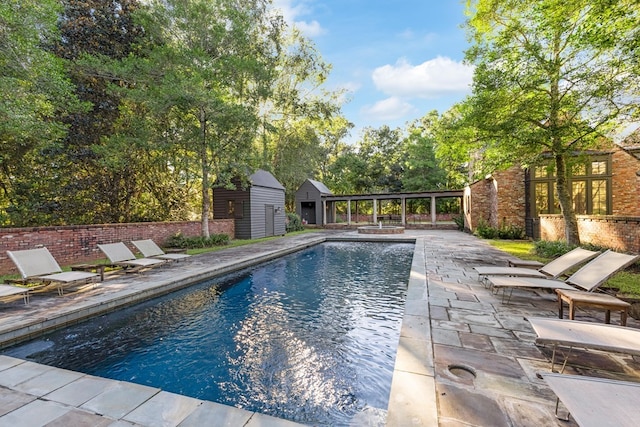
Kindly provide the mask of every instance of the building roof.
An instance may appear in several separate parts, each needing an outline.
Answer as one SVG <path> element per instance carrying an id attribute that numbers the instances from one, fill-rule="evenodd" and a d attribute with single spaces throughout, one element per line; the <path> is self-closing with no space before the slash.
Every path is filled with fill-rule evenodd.
<path id="1" fill-rule="evenodd" d="M 332 195 L 332 193 L 323 183 L 311 179 L 307 179 L 307 181 L 311 183 L 321 194 L 322 195 Z"/>
<path id="2" fill-rule="evenodd" d="M 264 170 L 259 169 L 253 174 L 249 178 L 249 180 L 253 186 L 285 190 L 284 186 L 282 186 L 279 182 L 271 173 Z"/>
<path id="3" fill-rule="evenodd" d="M 638 128 L 618 144 L 622 147 L 621 148 L 633 155 L 640 160 L 640 128 Z"/>

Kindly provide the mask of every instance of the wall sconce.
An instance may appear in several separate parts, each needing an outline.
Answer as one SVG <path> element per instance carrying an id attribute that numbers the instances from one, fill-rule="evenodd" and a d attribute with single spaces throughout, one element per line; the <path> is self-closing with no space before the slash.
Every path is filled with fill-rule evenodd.
<path id="1" fill-rule="evenodd" d="M 277 214 L 281 213 L 282 209 L 282 207 L 276 207 L 275 209 L 275 213 L 279 213 Z"/>

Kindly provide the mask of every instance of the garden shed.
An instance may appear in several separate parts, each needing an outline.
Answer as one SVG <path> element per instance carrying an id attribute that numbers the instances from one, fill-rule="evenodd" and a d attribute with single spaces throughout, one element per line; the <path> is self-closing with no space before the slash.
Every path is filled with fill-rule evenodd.
<path id="1" fill-rule="evenodd" d="M 214 201 L 213 206 L 215 219 L 234 219 L 235 227 L 235 238 L 242 239 L 254 239 L 285 234 L 285 189 L 271 173 L 263 170 L 258 170 L 248 177 L 248 184 L 243 185 L 240 179 L 233 180 L 236 189 L 214 188 L 213 193 Z"/>
<path id="2" fill-rule="evenodd" d="M 308 224 L 318 224 L 322 225 L 323 213 L 323 206 L 322 197 L 332 195 L 331 191 L 322 183 L 308 178 L 299 188 L 295 193 L 296 213 Z"/>

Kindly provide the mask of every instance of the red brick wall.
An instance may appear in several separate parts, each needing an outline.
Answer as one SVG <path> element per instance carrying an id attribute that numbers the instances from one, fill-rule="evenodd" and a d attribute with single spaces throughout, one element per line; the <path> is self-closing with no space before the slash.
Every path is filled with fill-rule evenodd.
<path id="1" fill-rule="evenodd" d="M 464 210 L 468 228 L 473 231 L 481 220 L 493 227 L 514 226 L 524 228 L 526 208 L 524 187 L 525 174 L 523 169 L 519 167 L 513 167 L 507 170 L 496 172 L 490 177 L 471 184 L 465 191 L 464 201 L 465 205 Z"/>
<path id="2" fill-rule="evenodd" d="M 640 253 L 640 217 L 604 216 L 595 216 L 577 215 L 579 235 L 582 243 L 589 243 L 609 248 L 623 252 Z M 553 241 L 560 240 L 564 240 L 564 222 L 561 215 L 540 215 L 541 239 Z"/>
<path id="3" fill-rule="evenodd" d="M 526 204 L 525 195 L 525 171 L 520 167 L 514 167 L 494 174 L 494 178 L 498 183 L 498 201 L 497 212 L 498 226 L 506 225 L 507 226 L 516 226 L 524 229 L 525 225 Z"/>
<path id="4" fill-rule="evenodd" d="M 188 236 L 199 236 L 201 231 L 201 223 L 197 221 L 185 221 L 183 222 L 164 222 L 88 225 L 49 227 L 19 228 L 10 228 L 0 229 L 0 274 L 18 273 L 15 267 L 6 254 L 6 250 L 16 250 L 31 249 L 43 246 L 47 247 L 59 264 L 64 265 L 94 261 L 105 257 L 98 248 L 97 244 L 124 241 L 134 250 L 136 249 L 129 242 L 133 240 L 150 239 L 161 245 L 170 237 L 178 233 Z M 209 229 L 211 234 L 226 234 L 232 239 L 234 235 L 234 222 L 232 218 L 227 220 L 213 220 L 209 222 Z"/>
<path id="5" fill-rule="evenodd" d="M 640 216 L 640 176 L 637 175 L 640 170 L 640 160 L 620 149 L 616 149 L 612 155 L 612 214 L 624 216 Z"/>
<path id="6" fill-rule="evenodd" d="M 466 226 L 469 230 L 473 231 L 478 225 L 482 221 L 492 226 L 497 226 L 497 209 L 496 205 L 497 195 L 496 181 L 492 178 L 488 178 L 476 182 L 470 185 L 465 191 L 465 196 L 463 199 Z"/>

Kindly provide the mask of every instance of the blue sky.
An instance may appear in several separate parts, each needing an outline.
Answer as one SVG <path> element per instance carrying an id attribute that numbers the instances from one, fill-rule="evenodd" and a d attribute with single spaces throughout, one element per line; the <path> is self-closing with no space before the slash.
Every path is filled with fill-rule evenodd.
<path id="1" fill-rule="evenodd" d="M 460 26 L 464 21 L 464 3 L 459 0 L 274 0 L 274 5 L 281 10 L 287 21 L 296 25 L 315 45 L 322 58 L 334 67 L 326 86 L 330 89 L 347 88 L 349 101 L 343 105 L 343 113 L 355 126 L 350 140 L 358 140 L 363 127 L 378 128 L 383 125 L 404 128 L 406 124 L 435 109 L 442 113 L 469 94 L 473 68 L 463 65 L 464 50 L 468 47 L 464 31 Z"/>

